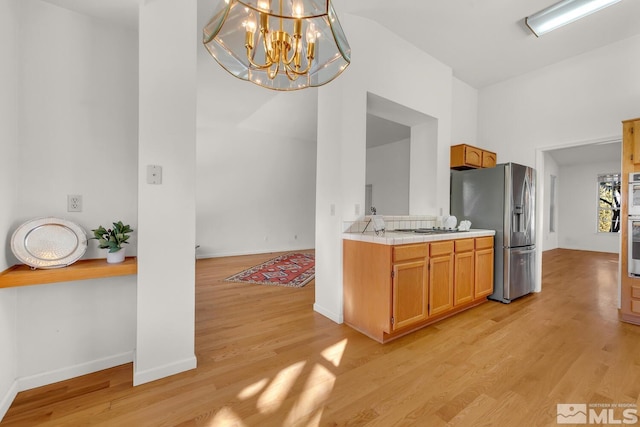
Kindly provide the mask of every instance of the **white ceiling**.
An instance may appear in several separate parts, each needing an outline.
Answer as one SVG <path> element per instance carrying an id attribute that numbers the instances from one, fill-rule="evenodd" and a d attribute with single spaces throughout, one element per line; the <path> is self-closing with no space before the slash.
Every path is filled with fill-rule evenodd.
<path id="1" fill-rule="evenodd" d="M 524 26 L 524 18 L 552 4 L 556 0 L 394 0 L 333 0 L 337 13 L 350 13 L 371 19 L 401 36 L 452 68 L 455 76 L 478 89 L 543 67 L 629 37 L 640 34 L 640 0 L 624 0 L 595 14 L 537 38 Z M 138 5 L 142 0 L 43 0 L 78 12 L 119 22 L 134 29 L 137 25 Z M 208 15 L 219 0 L 198 0 L 200 13 Z M 199 22 L 207 22 L 208 16 L 199 17 Z"/>
<path id="2" fill-rule="evenodd" d="M 103 19 L 124 25 L 129 28 L 137 28 L 138 24 L 138 6 L 141 0 L 41 0 L 49 3 L 87 15 Z"/>

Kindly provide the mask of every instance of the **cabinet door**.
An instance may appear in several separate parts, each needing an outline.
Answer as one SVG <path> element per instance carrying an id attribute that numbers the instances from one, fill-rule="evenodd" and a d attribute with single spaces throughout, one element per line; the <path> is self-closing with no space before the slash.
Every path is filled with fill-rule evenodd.
<path id="1" fill-rule="evenodd" d="M 495 153 L 487 151 L 483 151 L 482 154 L 482 167 L 484 168 L 495 167 L 497 162 L 497 158 Z"/>
<path id="2" fill-rule="evenodd" d="M 474 279 L 475 281 L 474 271 L 475 259 L 473 250 L 468 252 L 455 253 L 455 262 L 454 269 L 455 273 L 454 286 L 454 305 L 458 305 L 470 302 L 474 299 Z"/>
<path id="3" fill-rule="evenodd" d="M 448 255 L 433 257 L 429 259 L 429 280 L 430 284 L 429 291 L 429 316 L 436 315 L 447 311 L 453 307 L 453 283 L 454 257 L 453 253 Z"/>
<path id="4" fill-rule="evenodd" d="M 392 311 L 393 315 L 392 328 L 394 330 L 425 320 L 428 316 L 427 302 L 428 288 L 428 283 L 427 264 L 425 259 L 417 261 L 398 264 L 394 264 L 393 269 L 393 294 Z"/>
<path id="5" fill-rule="evenodd" d="M 640 120 L 633 122 L 632 132 L 633 130 L 632 139 L 632 149 L 633 163 L 637 165 L 640 164 Z"/>
<path id="6" fill-rule="evenodd" d="M 475 255 L 475 298 L 483 297 L 493 293 L 494 277 L 494 252 L 493 248 L 476 250 Z"/>
<path id="7" fill-rule="evenodd" d="M 482 167 L 482 150 L 478 148 L 470 146 L 465 146 L 465 164 L 469 166 Z"/>

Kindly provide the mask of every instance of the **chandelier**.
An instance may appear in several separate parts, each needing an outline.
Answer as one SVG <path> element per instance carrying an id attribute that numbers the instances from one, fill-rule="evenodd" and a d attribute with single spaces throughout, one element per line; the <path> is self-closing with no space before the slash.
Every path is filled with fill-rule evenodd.
<path id="1" fill-rule="evenodd" d="M 212 18 L 203 30 L 203 44 L 221 66 L 234 76 L 273 90 L 295 90 L 324 85 L 338 76 L 350 63 L 350 48 L 330 0 L 222 0 Z"/>

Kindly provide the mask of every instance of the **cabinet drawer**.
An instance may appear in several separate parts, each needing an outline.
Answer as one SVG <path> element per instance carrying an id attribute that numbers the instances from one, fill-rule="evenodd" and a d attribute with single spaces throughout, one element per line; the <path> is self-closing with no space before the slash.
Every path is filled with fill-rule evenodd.
<path id="1" fill-rule="evenodd" d="M 631 311 L 636 314 L 640 314 L 640 301 L 636 300 L 632 300 L 631 303 Z"/>
<path id="2" fill-rule="evenodd" d="M 420 258 L 426 258 L 428 255 L 428 247 L 426 243 L 419 244 L 412 244 L 408 245 L 396 246 L 393 249 L 393 262 L 396 262 Z"/>
<path id="3" fill-rule="evenodd" d="M 493 236 L 488 236 L 490 237 L 484 237 L 476 238 L 475 241 L 475 246 L 476 250 L 493 248 L 494 244 L 493 240 Z"/>
<path id="4" fill-rule="evenodd" d="M 430 256 L 433 257 L 452 254 L 454 250 L 454 241 L 446 241 L 440 242 L 431 243 Z"/>
<path id="5" fill-rule="evenodd" d="M 631 297 L 640 299 L 640 286 L 631 286 Z"/>
<path id="6" fill-rule="evenodd" d="M 456 253 L 473 251 L 474 249 L 474 239 L 463 239 L 461 240 L 456 240 L 454 241 L 455 245 L 455 251 Z"/>

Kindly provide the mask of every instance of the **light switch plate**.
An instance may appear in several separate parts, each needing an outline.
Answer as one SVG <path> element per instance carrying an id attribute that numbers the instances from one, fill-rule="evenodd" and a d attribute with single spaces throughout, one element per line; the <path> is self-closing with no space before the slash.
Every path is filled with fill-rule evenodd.
<path id="1" fill-rule="evenodd" d="M 162 167 L 158 165 L 148 165 L 147 168 L 147 183 L 150 184 L 155 184 L 157 185 L 162 184 Z"/>

